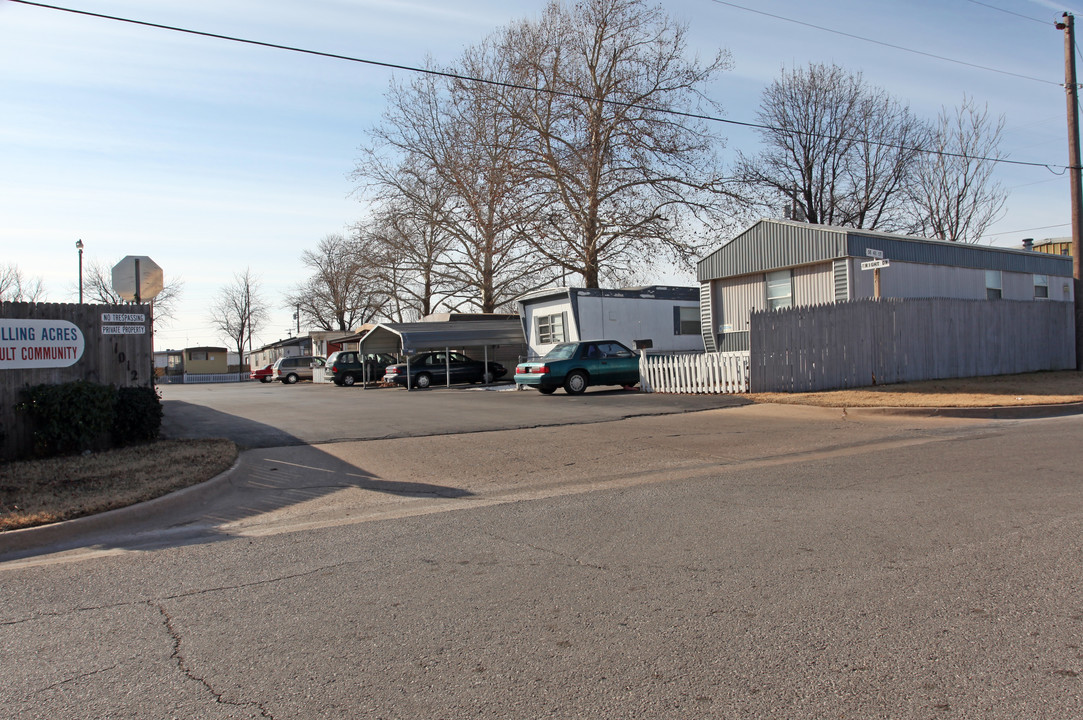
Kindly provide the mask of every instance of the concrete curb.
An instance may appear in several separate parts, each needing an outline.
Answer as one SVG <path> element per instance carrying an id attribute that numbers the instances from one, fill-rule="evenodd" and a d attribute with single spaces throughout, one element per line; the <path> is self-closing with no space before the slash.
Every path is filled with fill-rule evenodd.
<path id="1" fill-rule="evenodd" d="M 880 415 L 927 417 L 971 418 L 976 419 L 1036 419 L 1069 416 L 1083 414 L 1083 402 L 1046 405 L 974 407 L 852 407 L 836 409 L 845 410 L 848 416 L 863 415 Z"/>
<path id="2" fill-rule="evenodd" d="M 62 545 L 98 532 L 109 530 L 117 524 L 137 519 L 144 520 L 169 513 L 175 510 L 189 508 L 204 502 L 226 484 L 240 465 L 242 456 L 245 451 L 241 451 L 231 467 L 207 481 L 181 489 L 151 500 L 97 514 L 46 525 L 0 532 L 0 561 L 4 555 L 56 545 Z"/>

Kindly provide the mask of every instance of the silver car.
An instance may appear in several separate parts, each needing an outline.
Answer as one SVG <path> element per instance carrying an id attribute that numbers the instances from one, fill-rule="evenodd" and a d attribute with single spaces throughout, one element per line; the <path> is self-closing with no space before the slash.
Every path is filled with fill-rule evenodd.
<path id="1" fill-rule="evenodd" d="M 274 364 L 271 377 L 284 383 L 293 384 L 301 380 L 313 380 L 313 374 L 316 369 L 322 370 L 325 364 L 325 358 L 318 356 L 299 356 L 278 359 Z"/>

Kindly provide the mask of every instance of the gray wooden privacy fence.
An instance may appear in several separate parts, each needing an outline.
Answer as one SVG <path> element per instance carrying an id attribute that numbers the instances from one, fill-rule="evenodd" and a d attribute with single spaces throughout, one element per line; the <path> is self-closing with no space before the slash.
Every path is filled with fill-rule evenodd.
<path id="1" fill-rule="evenodd" d="M 690 394 L 704 393 L 719 394 L 749 392 L 749 352 L 720 352 L 710 353 L 667 355 L 640 355 L 640 387 L 645 392 L 660 392 Z"/>
<path id="2" fill-rule="evenodd" d="M 153 383 L 151 305 L 108 305 L 0 302 L 0 457 L 11 457 L 31 439 L 24 417 L 14 411 L 23 388 L 43 384 L 60 384 L 77 380 L 85 380 L 122 387 L 150 387 Z"/>
<path id="3" fill-rule="evenodd" d="M 1067 302 L 935 299 L 863 300 L 834 304 L 752 312 L 750 326 L 751 392 L 803 392 L 932 379 L 993 375 L 1075 368 L 1074 305 Z"/>

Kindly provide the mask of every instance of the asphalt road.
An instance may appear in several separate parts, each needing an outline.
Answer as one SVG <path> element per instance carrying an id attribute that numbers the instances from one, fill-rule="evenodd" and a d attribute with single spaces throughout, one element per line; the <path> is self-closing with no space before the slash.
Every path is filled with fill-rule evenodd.
<path id="1" fill-rule="evenodd" d="M 582 396 L 569 396 L 560 391 L 548 397 L 532 390 L 516 391 L 511 383 L 499 383 L 486 389 L 478 384 L 408 391 L 403 388 L 361 389 L 309 383 L 295 385 L 250 383 L 237 384 L 161 386 L 166 410 L 162 433 L 167 437 L 227 437 L 245 447 L 267 447 L 352 440 L 411 437 L 609 421 L 633 416 L 670 414 L 744 405 L 748 400 L 739 395 L 681 395 L 651 394 L 611 388 L 591 388 Z"/>
<path id="2" fill-rule="evenodd" d="M 0 562 L 0 718 L 135 718 L 1070 718 L 1083 716 L 1083 619 L 1078 442 L 1083 420 L 987 421 L 879 417 L 817 409 L 753 406 L 572 425 L 251 450 L 233 479 L 155 532 L 104 535 L 92 546 Z"/>

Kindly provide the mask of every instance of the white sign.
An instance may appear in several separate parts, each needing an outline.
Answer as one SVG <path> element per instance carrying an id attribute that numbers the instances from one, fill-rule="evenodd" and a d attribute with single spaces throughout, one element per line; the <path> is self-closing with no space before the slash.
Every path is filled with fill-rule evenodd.
<path id="1" fill-rule="evenodd" d="M 869 248 L 865 249 L 866 256 L 878 259 L 883 259 L 884 255 L 883 251 Z"/>
<path id="2" fill-rule="evenodd" d="M 872 260 L 872 261 L 861 262 L 861 270 L 872 270 L 889 267 L 890 265 L 889 260 Z"/>
<path id="3" fill-rule="evenodd" d="M 103 313 L 101 316 L 101 323 L 141 323 L 146 322 L 146 315 L 141 313 Z"/>
<path id="4" fill-rule="evenodd" d="M 101 330 L 103 335 L 142 335 L 146 334 L 146 327 L 142 325 L 103 325 Z"/>
<path id="5" fill-rule="evenodd" d="M 77 362 L 84 352 L 85 342 L 83 332 L 71 322 L 60 320 L 0 319 L 0 369 L 43 368 L 69 367 Z"/>

